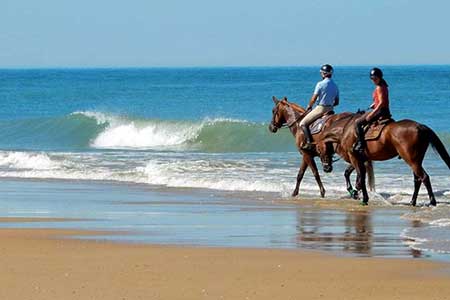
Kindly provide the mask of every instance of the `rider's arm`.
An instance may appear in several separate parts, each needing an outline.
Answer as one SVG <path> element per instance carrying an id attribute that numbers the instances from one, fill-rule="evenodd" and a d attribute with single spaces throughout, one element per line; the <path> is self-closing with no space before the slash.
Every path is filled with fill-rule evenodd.
<path id="1" fill-rule="evenodd" d="M 319 95 L 317 94 L 313 94 L 313 96 L 312 96 L 306 109 L 308 110 L 312 108 L 312 107 L 316 101 Z"/>
<path id="2" fill-rule="evenodd" d="M 374 109 L 368 114 L 367 113 L 366 120 L 368 121 L 381 110 L 382 107 L 385 107 L 388 100 L 385 90 L 378 87 L 376 90 L 377 95 L 380 100 L 377 104 L 374 103 L 370 106 Z"/>
<path id="3" fill-rule="evenodd" d="M 339 105 L 339 99 L 340 101 L 339 97 L 340 99 L 339 94 L 339 89 L 337 89 L 337 93 L 335 98 L 334 101 L 333 106 L 335 106 Z"/>
<path id="4" fill-rule="evenodd" d="M 339 96 L 336 96 L 335 101 L 334 99 L 334 104 L 332 105 L 336 106 L 339 105 Z"/>
<path id="5" fill-rule="evenodd" d="M 313 106 L 315 102 L 316 102 L 323 87 L 322 86 L 322 82 L 318 82 L 315 87 L 313 94 L 306 109 L 308 110 L 312 109 Z"/>

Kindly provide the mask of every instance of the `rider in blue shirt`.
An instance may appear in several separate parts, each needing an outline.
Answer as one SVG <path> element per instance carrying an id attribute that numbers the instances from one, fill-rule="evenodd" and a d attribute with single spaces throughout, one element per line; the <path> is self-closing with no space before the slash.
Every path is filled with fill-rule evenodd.
<path id="1" fill-rule="evenodd" d="M 320 72 L 323 80 L 317 83 L 313 94 L 307 107 L 307 114 L 301 121 L 299 125 L 303 131 L 305 139 L 301 149 L 310 151 L 314 149 L 312 142 L 312 137 L 309 129 L 309 125 L 328 112 L 333 110 L 333 107 L 339 104 L 339 91 L 337 86 L 331 78 L 333 73 L 333 66 L 326 64 L 321 67 Z M 318 104 L 313 110 L 312 107 L 317 100 Z"/>

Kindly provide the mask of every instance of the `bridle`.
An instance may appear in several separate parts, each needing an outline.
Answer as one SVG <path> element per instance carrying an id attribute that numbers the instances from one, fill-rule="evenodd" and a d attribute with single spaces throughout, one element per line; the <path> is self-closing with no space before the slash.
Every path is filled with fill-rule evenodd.
<path id="1" fill-rule="evenodd" d="M 299 115 L 292 121 L 288 123 L 287 121 L 284 123 L 280 125 L 275 125 L 273 121 L 273 118 L 271 124 L 278 129 L 285 128 L 291 128 L 301 119 L 307 114 L 307 111 L 303 112 L 305 113 L 299 113 Z M 278 104 L 277 107 L 277 111 L 273 115 L 278 114 Z M 284 104 L 288 107 L 290 107 L 288 103 L 286 103 Z"/>

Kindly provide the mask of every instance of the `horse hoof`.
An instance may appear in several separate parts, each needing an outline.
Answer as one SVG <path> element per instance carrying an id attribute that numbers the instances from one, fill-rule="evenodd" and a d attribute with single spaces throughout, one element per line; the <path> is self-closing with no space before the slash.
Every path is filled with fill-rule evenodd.
<path id="1" fill-rule="evenodd" d="M 356 190 L 353 190 L 349 191 L 349 194 L 352 199 L 357 200 L 358 198 L 358 191 Z"/>
<path id="2" fill-rule="evenodd" d="M 321 194 L 321 198 L 324 198 L 325 196 L 325 191 L 321 191 L 320 194 Z"/>
<path id="3" fill-rule="evenodd" d="M 427 205 L 428 207 L 433 206 L 435 207 L 437 204 L 436 200 L 431 200 L 429 204 Z"/>
<path id="4" fill-rule="evenodd" d="M 416 201 L 412 201 L 411 200 L 410 205 L 415 207 L 416 205 Z"/>
<path id="5" fill-rule="evenodd" d="M 360 206 L 368 206 L 368 202 L 366 201 L 360 201 Z"/>
<path id="6" fill-rule="evenodd" d="M 293 197 L 299 196 L 298 195 L 298 191 L 294 191 L 291 195 Z"/>

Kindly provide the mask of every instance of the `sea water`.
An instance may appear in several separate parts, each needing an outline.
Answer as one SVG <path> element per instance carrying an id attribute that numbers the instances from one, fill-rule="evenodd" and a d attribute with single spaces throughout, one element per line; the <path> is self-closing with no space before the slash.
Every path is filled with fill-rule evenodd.
<path id="1" fill-rule="evenodd" d="M 195 188 L 219 191 L 273 193 L 288 198 L 293 189 L 300 159 L 291 135 L 287 129 L 274 134 L 267 130 L 271 118 L 272 96 L 284 97 L 305 107 L 320 76 L 317 67 L 282 67 L 276 68 L 193 68 L 129 69 L 56 69 L 0 70 L 0 178 L 31 179 L 53 179 L 120 182 L 178 189 Z M 382 68 L 390 88 L 391 111 L 395 119 L 412 119 L 427 125 L 435 131 L 448 149 L 450 149 L 450 66 L 387 66 Z M 404 235 L 413 248 L 450 253 L 450 172 L 439 156 L 430 149 L 423 164 L 430 177 L 439 205 L 436 209 L 420 208 L 404 217 L 421 220 L 426 226 L 405 229 Z M 393 159 L 386 162 L 375 162 L 376 192 L 371 193 L 371 202 L 385 205 L 409 203 L 413 189 L 413 174 L 403 160 Z M 335 112 L 354 111 L 370 107 L 373 85 L 367 76 L 371 66 L 351 67 L 336 66 L 334 78 L 340 89 L 340 103 Z M 333 199 L 346 197 L 343 171 L 347 165 L 339 160 L 332 174 L 322 174 L 328 198 Z M 318 197 L 319 191 L 312 175 L 308 170 L 301 185 L 300 197 Z M 423 186 L 418 201 L 421 206 L 429 200 Z"/>

